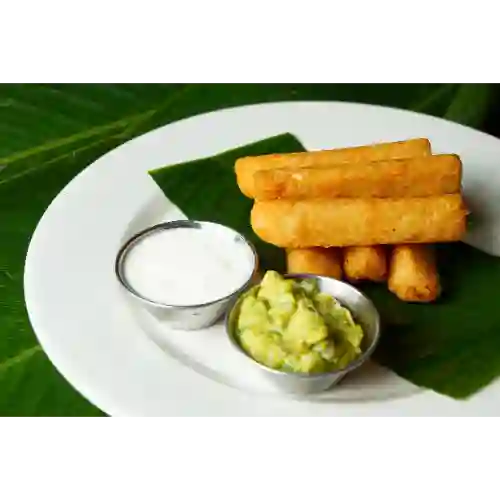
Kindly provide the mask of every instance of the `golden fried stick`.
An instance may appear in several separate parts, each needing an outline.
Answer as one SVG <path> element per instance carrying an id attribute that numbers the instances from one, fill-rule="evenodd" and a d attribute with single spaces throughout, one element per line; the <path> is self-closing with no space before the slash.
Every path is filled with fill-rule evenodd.
<path id="1" fill-rule="evenodd" d="M 364 163 L 340 164 L 327 167 L 285 168 L 257 171 L 254 175 L 254 181 L 252 194 L 257 200 L 318 198 L 327 197 L 386 197 L 390 198 L 405 197 L 421 197 L 460 192 L 462 172 L 462 163 L 457 155 L 444 154 L 442 155 L 428 156 Z"/>
<path id="2" fill-rule="evenodd" d="M 437 299 L 441 292 L 440 280 L 436 265 L 434 250 L 430 245 L 396 245 L 393 250 L 390 261 L 390 266 L 388 282 L 388 288 L 393 293 L 401 300 L 409 302 L 431 302 Z"/>
<path id="3" fill-rule="evenodd" d="M 424 138 L 411 139 L 411 140 L 377 144 L 347 148 L 285 154 L 273 154 L 239 158 L 235 164 L 235 170 L 237 183 L 242 193 L 250 198 L 254 197 L 254 175 L 256 171 L 281 168 L 329 167 L 336 164 L 386 160 L 394 158 L 407 158 L 418 156 L 431 155 L 431 146 L 429 140 Z"/>
<path id="4" fill-rule="evenodd" d="M 299 273 L 315 274 L 332 277 L 338 279 L 342 279 L 342 251 L 337 248 L 317 248 L 291 249 L 287 251 L 287 273 Z"/>
<path id="5" fill-rule="evenodd" d="M 356 246 L 344 248 L 343 256 L 344 254 L 343 266 L 346 279 L 353 281 L 370 280 L 368 281 L 382 282 L 386 280 L 387 276 L 387 261 L 386 250 L 383 246 L 378 245 L 374 246 Z"/>
<path id="6" fill-rule="evenodd" d="M 256 235 L 265 241 L 279 247 L 288 248 L 364 246 L 382 244 L 417 243 L 456 241 L 465 235 L 467 211 L 460 193 L 422 198 L 366 198 L 312 199 L 296 201 L 286 200 L 256 201 L 251 212 L 251 225 Z"/>

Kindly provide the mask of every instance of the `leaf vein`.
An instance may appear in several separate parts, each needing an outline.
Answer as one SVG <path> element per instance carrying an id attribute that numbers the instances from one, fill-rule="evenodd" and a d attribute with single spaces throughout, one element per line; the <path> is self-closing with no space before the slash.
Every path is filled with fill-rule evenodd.
<path id="1" fill-rule="evenodd" d="M 34 355 L 42 350 L 41 345 L 36 345 L 32 347 L 24 350 L 15 356 L 4 361 L 0 365 L 0 371 L 4 371 L 20 363 L 29 359 Z"/>

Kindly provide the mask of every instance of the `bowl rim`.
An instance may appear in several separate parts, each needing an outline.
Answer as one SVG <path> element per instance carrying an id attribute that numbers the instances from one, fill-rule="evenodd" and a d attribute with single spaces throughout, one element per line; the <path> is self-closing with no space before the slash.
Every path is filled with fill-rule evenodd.
<path id="1" fill-rule="evenodd" d="M 238 296 L 251 284 L 258 269 L 259 261 L 258 254 L 255 247 L 244 235 L 232 228 L 221 223 L 210 221 L 187 219 L 181 219 L 163 222 L 149 226 L 140 231 L 135 233 L 124 242 L 120 247 L 116 255 L 114 265 L 115 276 L 123 288 L 133 297 L 148 305 L 166 309 L 186 310 L 206 307 L 227 301 L 236 296 Z M 123 269 L 123 263 L 126 256 L 130 249 L 142 239 L 150 234 L 160 231 L 165 230 L 181 228 L 202 229 L 205 226 L 217 226 L 222 228 L 231 232 L 245 244 L 250 251 L 253 258 L 252 269 L 247 280 L 238 288 L 226 295 L 207 302 L 195 304 L 169 304 L 152 300 L 142 295 L 134 288 L 133 288 L 125 277 Z"/>
<path id="2" fill-rule="evenodd" d="M 331 377 L 344 375 L 358 368 L 370 358 L 378 345 L 380 340 L 381 321 L 379 312 L 372 300 L 358 288 L 341 280 L 331 277 L 317 274 L 305 273 L 286 273 L 281 275 L 286 278 L 299 279 L 309 279 L 307 278 L 326 280 L 336 282 L 349 288 L 363 298 L 372 308 L 375 316 L 375 325 L 373 333 L 373 340 L 365 351 L 357 358 L 351 362 L 344 368 L 325 372 L 312 374 L 296 372 L 291 372 L 269 367 L 254 359 L 251 355 L 246 352 L 236 339 L 230 327 L 232 313 L 239 305 L 245 294 L 260 286 L 260 282 L 255 284 L 237 298 L 228 309 L 225 316 L 224 323 L 226 334 L 232 346 L 243 356 L 265 371 L 280 376 L 286 376 L 306 380 L 318 380 Z M 349 307 L 332 294 L 328 294 L 337 300 L 353 314 L 351 308 Z"/>

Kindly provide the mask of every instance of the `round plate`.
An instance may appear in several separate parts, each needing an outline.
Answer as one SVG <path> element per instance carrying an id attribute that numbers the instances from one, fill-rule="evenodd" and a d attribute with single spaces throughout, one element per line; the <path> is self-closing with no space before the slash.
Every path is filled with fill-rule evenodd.
<path id="1" fill-rule="evenodd" d="M 150 169 L 207 156 L 284 132 L 291 132 L 310 150 L 429 137 L 435 153 L 458 153 L 464 162 L 464 188 L 467 201 L 473 208 L 481 204 L 482 221 L 467 238 L 470 244 L 500 256 L 500 141 L 483 133 L 430 116 L 382 107 L 347 103 L 302 103 L 265 104 L 233 108 L 194 117 L 171 124 L 128 142 L 97 160 L 67 185 L 46 211 L 33 236 L 27 256 L 24 281 L 26 302 L 31 322 L 41 344 L 52 362 L 74 387 L 106 413 L 116 416 L 195 416 L 318 415 L 500 415 L 500 383 L 496 382 L 464 403 L 416 387 L 375 364 L 368 365 L 350 377 L 336 389 L 314 397 L 299 399 L 278 394 L 250 363 L 246 364 L 231 350 L 220 323 L 205 331 L 188 332 L 170 331 L 145 312 L 136 308 L 121 291 L 114 274 L 114 259 L 120 244 L 135 232 L 160 221 L 186 217 L 165 196 L 147 173 Z"/>

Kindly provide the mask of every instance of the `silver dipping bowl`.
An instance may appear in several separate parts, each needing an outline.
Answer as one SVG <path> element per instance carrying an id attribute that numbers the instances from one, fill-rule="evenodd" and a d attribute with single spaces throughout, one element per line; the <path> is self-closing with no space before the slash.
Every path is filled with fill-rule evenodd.
<path id="1" fill-rule="evenodd" d="M 351 285 L 335 279 L 311 274 L 286 274 L 286 278 L 312 278 L 317 280 L 320 291 L 329 294 L 339 301 L 343 306 L 349 309 L 355 321 L 360 324 L 364 331 L 364 337 L 362 343 L 362 354 L 355 360 L 343 369 L 319 374 L 305 374 L 288 372 L 268 367 L 253 359 L 241 346 L 236 336 L 236 324 L 243 295 L 236 300 L 226 316 L 226 332 L 233 347 L 247 360 L 253 363 L 255 367 L 263 372 L 274 385 L 284 392 L 292 394 L 309 394 L 321 392 L 337 384 L 350 372 L 358 368 L 368 360 L 378 344 L 380 333 L 380 319 L 379 314 L 372 301 L 356 288 Z"/>
<path id="2" fill-rule="evenodd" d="M 179 220 L 157 224 L 147 228 L 131 237 L 119 250 L 115 262 L 115 273 L 126 294 L 161 321 L 168 322 L 172 328 L 184 330 L 193 330 L 205 328 L 215 323 L 226 311 L 231 302 L 240 294 L 251 286 L 257 273 L 258 263 L 258 256 L 252 244 L 239 233 L 223 225 L 211 222 L 187 220 Z M 189 228 L 195 230 L 210 231 L 215 229 L 222 230 L 232 233 L 235 243 L 246 246 L 253 261 L 253 269 L 248 278 L 240 287 L 226 296 L 217 298 L 209 302 L 200 304 L 172 305 L 156 302 L 145 297 L 135 290 L 127 280 L 124 265 L 125 260 L 130 249 L 141 240 L 156 232 L 169 230 L 178 228 Z"/>

